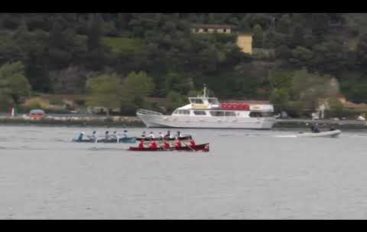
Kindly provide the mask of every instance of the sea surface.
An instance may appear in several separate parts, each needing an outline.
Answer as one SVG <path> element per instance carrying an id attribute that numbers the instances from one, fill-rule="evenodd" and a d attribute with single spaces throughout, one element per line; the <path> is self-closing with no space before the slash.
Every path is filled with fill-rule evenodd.
<path id="1" fill-rule="evenodd" d="M 131 152 L 126 150 L 130 144 L 83 144 L 70 142 L 77 132 L 83 131 L 89 134 L 95 129 L 102 135 L 107 128 L 50 127 L 42 126 L 0 126 L 0 219 L 367 219 L 367 131 L 343 131 L 339 138 L 296 138 L 279 136 L 293 134 L 303 129 L 261 131 L 251 130 L 197 130 L 191 129 L 179 130 L 184 134 L 192 134 L 198 143 L 210 142 L 210 152 Z M 140 135 L 143 131 L 166 132 L 162 129 L 128 128 L 130 135 Z M 109 128 L 111 132 L 115 130 L 122 132 L 123 128 Z"/>

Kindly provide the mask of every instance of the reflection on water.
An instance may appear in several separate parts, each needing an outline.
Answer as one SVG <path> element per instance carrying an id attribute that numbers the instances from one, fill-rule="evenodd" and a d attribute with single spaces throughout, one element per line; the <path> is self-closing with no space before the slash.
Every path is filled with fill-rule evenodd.
<path id="1" fill-rule="evenodd" d="M 348 218 L 367 219 L 367 173 L 366 169 L 367 163 L 367 133 L 362 131 L 343 132 L 339 138 L 282 138 L 277 136 L 298 133 L 296 129 L 288 130 L 259 131 L 243 130 L 197 130 L 179 129 L 184 134 L 192 134 L 198 143 L 210 142 L 210 153 L 176 152 L 130 152 L 126 150 L 131 144 L 81 144 L 69 142 L 81 129 L 89 135 L 96 128 L 48 127 L 26 127 L 2 126 L 0 136 L 0 218 L 44 218 L 48 219 L 99 218 L 123 219 L 128 218 L 209 219 L 213 218 L 252 219 L 322 218 L 331 219 Z M 129 135 L 140 135 L 142 131 L 166 132 L 162 129 L 130 128 Z M 97 128 L 101 136 L 107 128 Z M 123 128 L 109 128 L 110 131 L 122 131 Z"/>

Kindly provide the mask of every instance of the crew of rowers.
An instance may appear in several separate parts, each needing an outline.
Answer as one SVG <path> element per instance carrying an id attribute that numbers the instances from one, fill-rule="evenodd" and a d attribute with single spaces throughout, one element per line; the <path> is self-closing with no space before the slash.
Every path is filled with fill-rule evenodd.
<path id="1" fill-rule="evenodd" d="M 164 141 L 163 142 L 159 147 L 154 134 L 152 131 L 148 136 L 146 136 L 146 132 L 144 131 L 141 137 L 144 138 L 149 138 L 150 140 L 148 147 L 145 147 L 144 144 L 145 139 L 141 139 L 138 147 L 141 149 L 145 148 L 156 149 L 161 148 L 166 149 L 170 149 L 171 147 L 170 142 L 169 144 L 168 139 L 176 138 L 175 139 L 174 144 L 174 148 L 180 148 L 182 147 L 182 143 L 180 139 L 181 135 L 180 131 L 177 131 L 177 133 L 173 138 L 171 135 L 169 130 L 164 136 L 162 132 L 159 132 L 159 134 L 158 138 Z M 184 144 L 187 146 L 193 147 L 196 145 L 194 140 L 193 140 L 192 136 L 189 136 L 189 144 Z"/>
<path id="2" fill-rule="evenodd" d="M 179 131 L 177 131 L 176 135 L 172 136 L 170 132 L 169 129 L 165 135 L 164 136 L 162 132 L 159 132 L 158 134 L 158 138 L 161 139 L 167 139 L 180 138 L 181 136 L 181 132 Z M 151 131 L 147 136 L 145 131 L 144 130 L 141 136 L 143 138 L 149 138 L 154 139 L 156 138 L 155 134 Z"/>
<path id="3" fill-rule="evenodd" d="M 128 136 L 128 131 L 126 130 L 124 130 L 122 134 L 118 134 L 117 131 L 114 131 L 113 134 L 110 134 L 109 131 L 106 131 L 104 136 L 103 139 L 107 140 L 121 138 L 127 138 Z M 93 131 L 92 134 L 93 135 L 88 135 L 86 136 L 88 139 L 95 140 L 97 139 L 96 132 L 97 131 Z M 77 140 L 82 141 L 85 134 L 84 132 L 80 132 L 77 138 Z M 101 137 L 100 138 L 101 140 Z"/>
<path id="4" fill-rule="evenodd" d="M 163 141 L 163 142 L 160 147 L 156 141 L 156 135 L 152 132 L 150 132 L 148 136 L 146 136 L 146 132 L 144 131 L 141 137 L 144 139 L 141 139 L 139 144 L 139 148 L 145 148 L 144 144 L 145 140 L 144 138 L 148 138 L 149 139 L 149 143 L 148 147 L 152 149 L 158 149 L 159 147 L 163 148 L 164 149 L 170 149 L 171 147 L 170 142 L 169 144 L 168 139 L 175 139 L 174 144 L 174 148 L 178 148 L 182 147 L 182 143 L 180 139 L 181 137 L 182 139 L 181 132 L 177 131 L 176 135 L 172 136 L 169 130 L 168 130 L 166 134 L 164 136 L 162 132 L 159 132 L 158 137 L 158 139 Z M 116 139 L 126 137 L 128 137 L 128 133 L 127 130 L 124 130 L 122 135 L 116 133 L 118 132 L 114 131 L 113 134 L 109 134 L 109 131 L 106 131 L 103 139 L 108 140 L 112 139 Z M 196 145 L 194 140 L 193 140 L 192 136 L 188 136 L 189 144 L 184 144 L 187 146 L 193 147 Z M 93 131 L 92 135 L 85 136 L 89 139 L 96 141 L 98 138 L 96 135 L 96 131 Z M 82 141 L 85 134 L 84 132 L 80 132 L 77 139 L 78 141 Z M 102 139 L 100 136 L 99 139 Z"/>

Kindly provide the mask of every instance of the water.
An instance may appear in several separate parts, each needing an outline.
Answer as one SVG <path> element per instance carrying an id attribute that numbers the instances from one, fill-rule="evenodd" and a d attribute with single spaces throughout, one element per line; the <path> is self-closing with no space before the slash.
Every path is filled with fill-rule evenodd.
<path id="1" fill-rule="evenodd" d="M 94 128 L 42 127 L 29 126 L 25 127 L 2 126 L 0 136 L 0 219 L 367 219 L 367 132 L 343 132 L 339 138 L 279 138 L 278 135 L 292 134 L 297 131 L 205 130 L 180 130 L 184 133 L 192 133 L 198 142 L 210 142 L 210 153 L 172 152 L 141 153 L 125 151 L 129 145 L 117 144 L 85 144 L 71 143 L 70 140 L 80 129 L 90 134 Z M 128 129 L 131 135 L 138 135 L 145 129 L 139 128 Z M 96 128 L 102 134 L 106 128 Z"/>

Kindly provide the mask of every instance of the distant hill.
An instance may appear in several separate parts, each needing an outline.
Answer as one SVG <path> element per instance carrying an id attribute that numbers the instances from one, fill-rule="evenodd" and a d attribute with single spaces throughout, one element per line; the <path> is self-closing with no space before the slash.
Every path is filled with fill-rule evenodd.
<path id="1" fill-rule="evenodd" d="M 96 73 L 113 72 L 120 74 L 122 78 L 132 71 L 144 71 L 153 77 L 156 88 L 152 97 L 166 97 L 170 89 L 185 95 L 188 91 L 200 89 L 205 82 L 220 97 L 266 99 L 271 95 L 271 89 L 266 76 L 269 70 L 296 70 L 304 67 L 313 72 L 335 76 L 340 83 L 341 90 L 348 99 L 359 102 L 367 102 L 367 89 L 351 87 L 358 84 L 367 85 L 365 64 L 367 63 L 367 14 L 315 13 L 176 13 L 169 14 L 157 13 L 105 13 L 101 14 L 77 13 L 1 13 L 0 18 L 0 64 L 12 61 L 22 61 L 26 68 L 26 75 L 34 91 L 45 93 L 70 94 L 85 93 L 85 81 Z M 235 28 L 233 33 L 226 35 L 215 34 L 199 36 L 192 33 L 191 29 L 194 24 L 222 24 L 231 25 Z M 243 54 L 236 44 L 236 33 L 253 33 L 254 55 Z M 172 74 L 181 77 L 171 82 Z"/>

